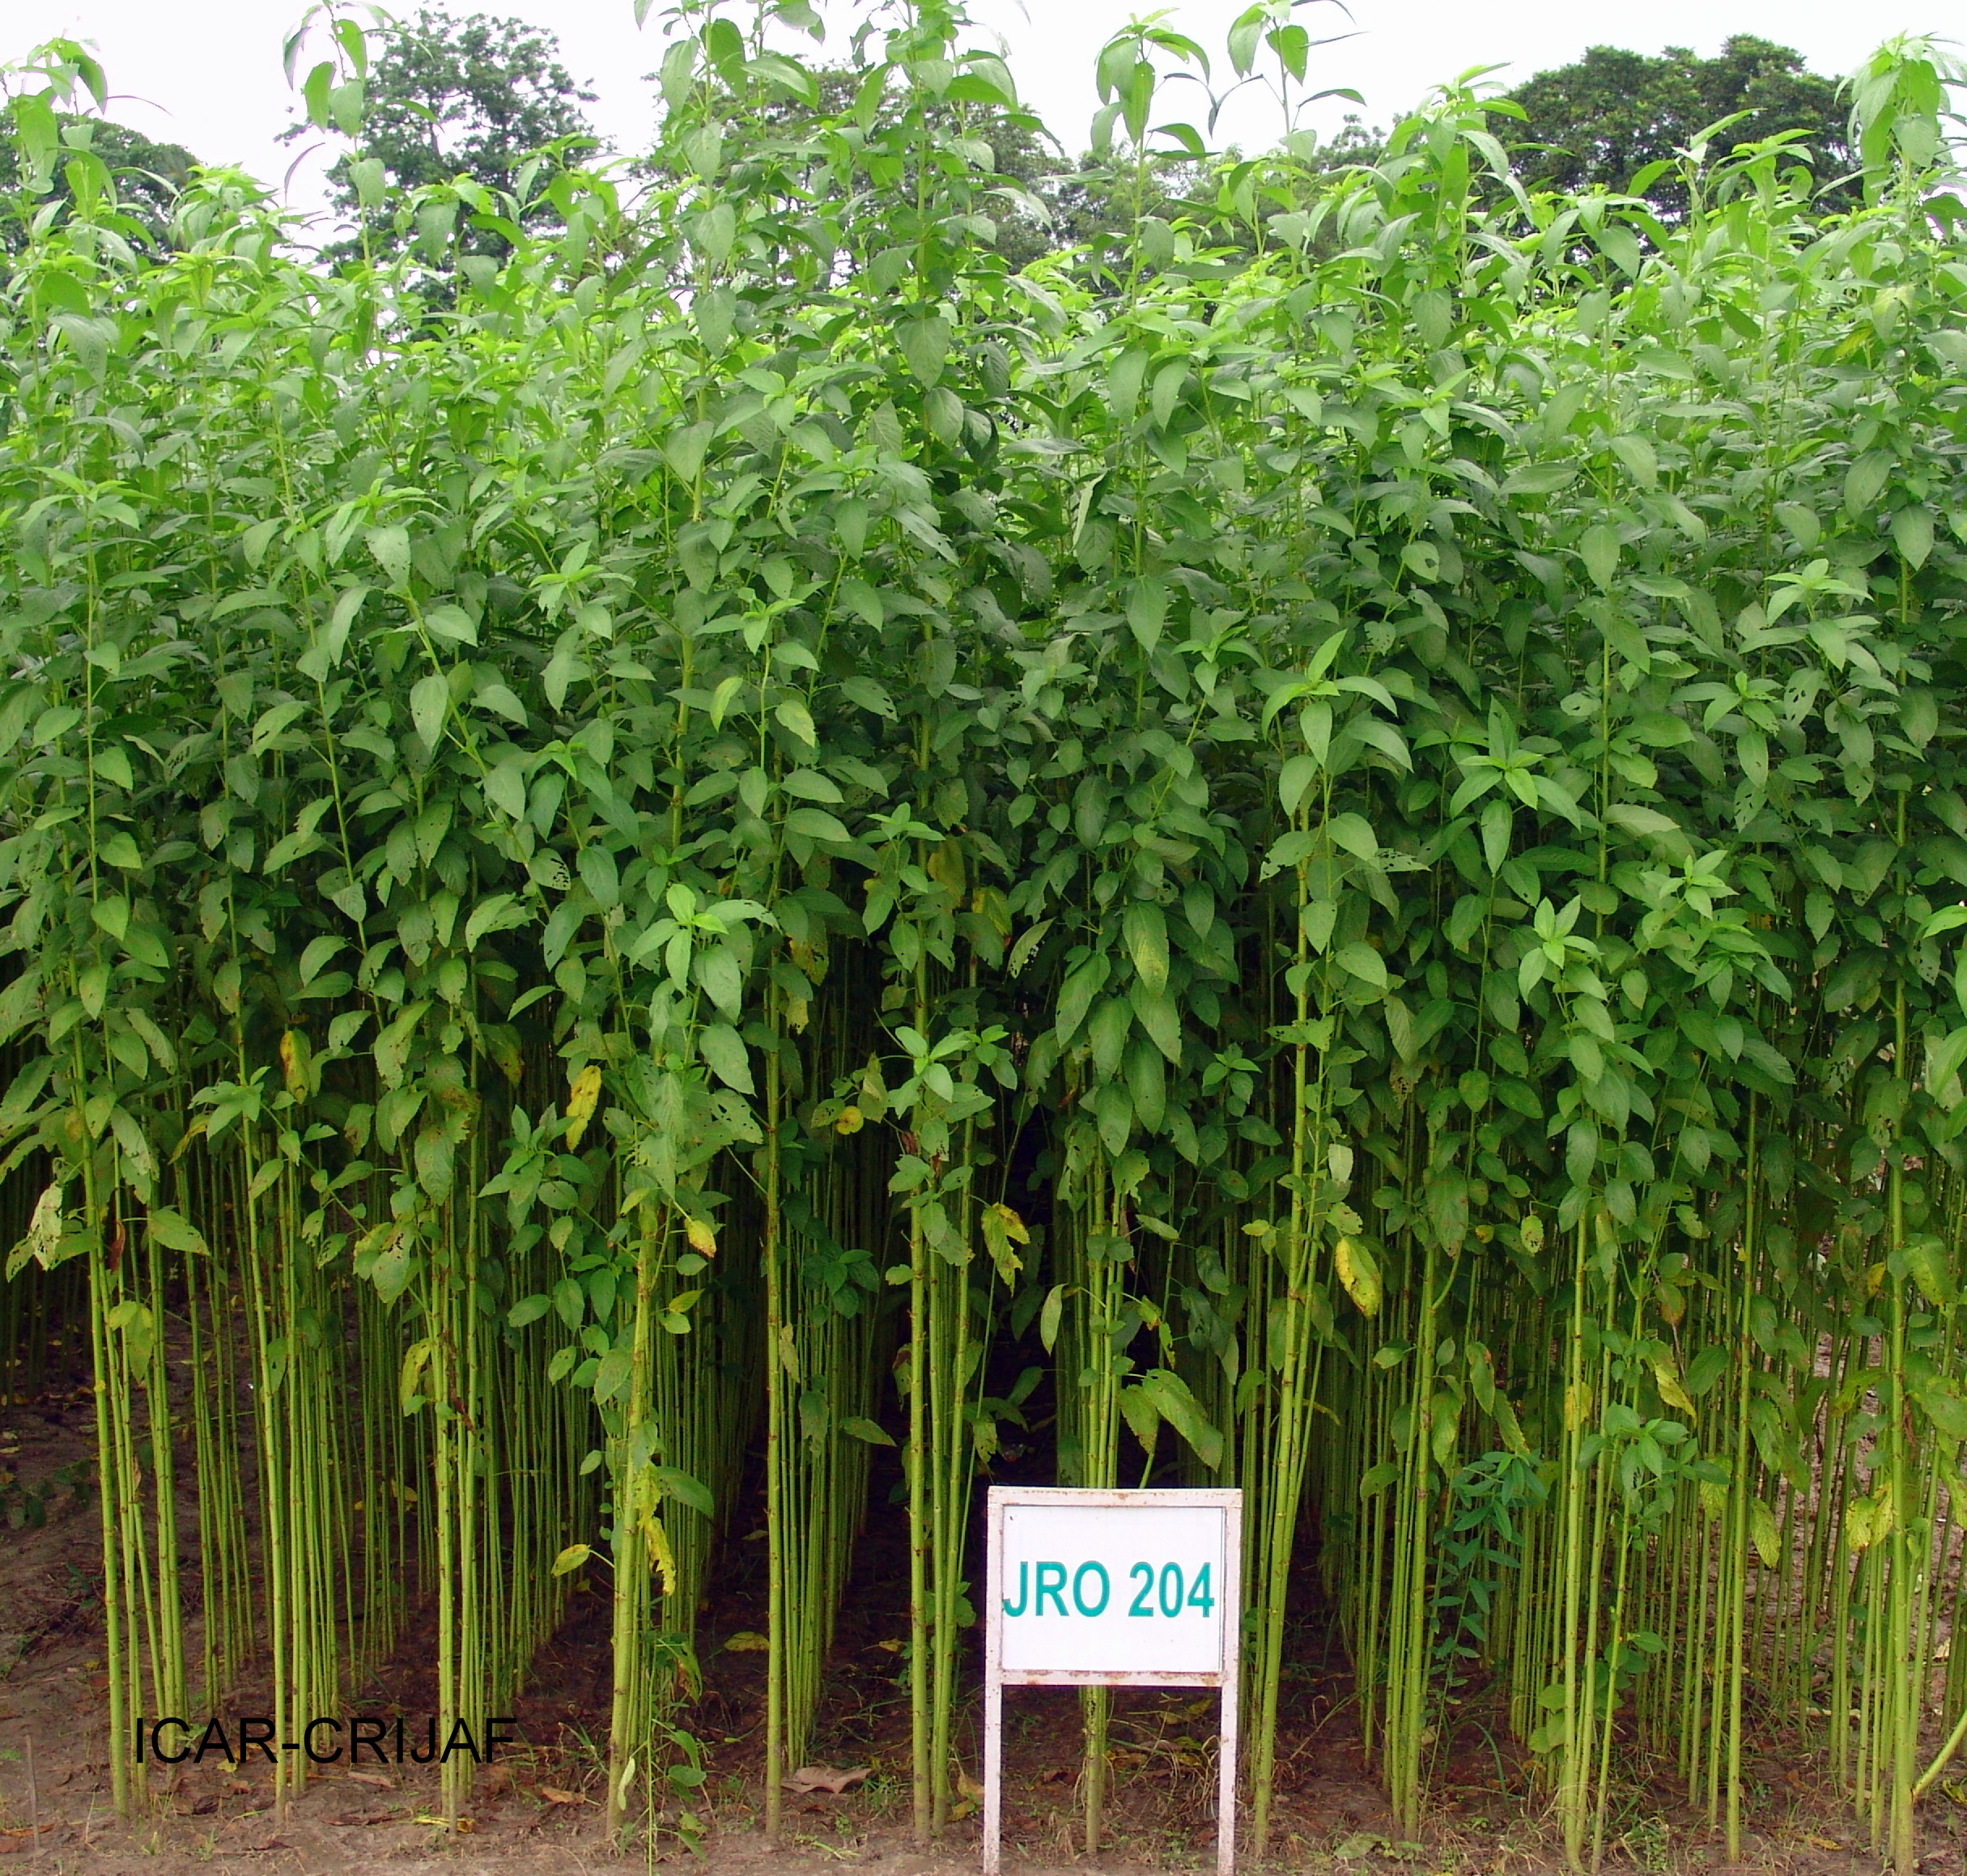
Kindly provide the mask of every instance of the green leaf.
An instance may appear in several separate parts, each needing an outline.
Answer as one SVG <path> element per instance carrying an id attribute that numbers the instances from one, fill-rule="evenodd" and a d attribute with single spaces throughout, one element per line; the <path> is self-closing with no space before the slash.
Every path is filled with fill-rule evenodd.
<path id="1" fill-rule="evenodd" d="M 870 677 L 852 676 L 841 681 L 841 693 L 850 701 L 891 723 L 898 719 L 897 709 L 887 689 L 878 681 Z"/>
<path id="2" fill-rule="evenodd" d="M 1056 1284 L 1048 1291 L 1040 1310 L 1039 1320 L 1041 1344 L 1048 1354 L 1054 1349 L 1061 1322 L 1065 1289 L 1064 1284 Z"/>
<path id="3" fill-rule="evenodd" d="M 1389 988 L 1391 981 L 1382 955 L 1368 943 L 1357 940 L 1341 947 L 1333 955 L 1335 962 L 1350 975 L 1383 994 Z"/>
<path id="4" fill-rule="evenodd" d="M 911 316 L 899 322 L 896 329 L 896 339 L 911 374 L 925 387 L 935 384 L 941 378 L 954 334 L 948 321 L 940 312 L 923 316 Z"/>
<path id="5" fill-rule="evenodd" d="M 618 1348 L 610 1349 L 601 1357 L 591 1384 L 596 1405 L 604 1407 L 627 1395 L 632 1375 L 631 1357 L 629 1350 Z"/>
<path id="6" fill-rule="evenodd" d="M 1136 972 L 1151 991 L 1159 991 L 1167 984 L 1169 970 L 1169 951 L 1165 919 L 1161 906 L 1151 901 L 1138 900 L 1128 903 L 1123 917 L 1124 938 Z"/>
<path id="7" fill-rule="evenodd" d="M 492 767 L 486 772 L 483 786 L 487 799 L 515 822 L 525 817 L 527 806 L 527 789 L 525 773 L 517 762 L 503 762 Z"/>
<path id="8" fill-rule="evenodd" d="M 774 710 L 775 719 L 793 736 L 809 747 L 818 749 L 818 736 L 811 715 L 805 703 L 795 698 L 788 698 L 780 702 Z"/>
<path id="9" fill-rule="evenodd" d="M 364 537 L 371 554 L 393 587 L 403 589 L 410 584 L 410 552 L 408 530 L 401 525 L 386 525 L 370 528 Z"/>
<path id="10" fill-rule="evenodd" d="M 120 893 L 100 894 L 91 902 L 90 909 L 93 922 L 112 938 L 120 942 L 125 936 L 129 925 L 130 913 L 129 900 Z"/>
<path id="11" fill-rule="evenodd" d="M 1923 566 L 1931 553 L 1935 537 L 1931 514 L 1923 507 L 1911 507 L 1901 510 L 1893 518 L 1892 524 L 1893 539 L 1901 558 L 1916 571 Z"/>
<path id="12" fill-rule="evenodd" d="M 461 607 L 448 602 L 427 608 L 423 615 L 425 626 L 435 636 L 448 642 L 476 646 L 478 642 L 478 626 Z"/>
<path id="13" fill-rule="evenodd" d="M 1952 1383 L 1935 1378 L 1918 1391 L 1916 1399 L 1940 1437 L 1957 1445 L 1967 1441 L 1967 1401 L 1964 1401 Z"/>
<path id="14" fill-rule="evenodd" d="M 1206 1469 L 1213 1471 L 1221 1464 L 1224 1446 L 1222 1434 L 1209 1420 L 1185 1382 L 1170 1369 L 1157 1369 L 1142 1376 L 1139 1390 L 1147 1394 L 1159 1413 L 1187 1443 Z"/>
<path id="15" fill-rule="evenodd" d="M 416 731 L 431 751 L 435 752 L 442 736 L 449 704 L 449 686 L 445 677 L 434 673 L 420 679 L 412 689 L 410 700 L 412 718 Z"/>
<path id="16" fill-rule="evenodd" d="M 699 1033 L 699 1049 L 704 1060 L 721 1081 L 741 1094 L 750 1095 L 755 1090 L 745 1044 L 734 1028 L 718 1022 L 707 1025 Z"/>
<path id="17" fill-rule="evenodd" d="M 181 1253 L 203 1256 L 209 1255 L 209 1246 L 204 1236 L 181 1213 L 169 1208 L 152 1206 L 147 1214 L 146 1223 L 148 1231 L 164 1249 Z"/>
<path id="18" fill-rule="evenodd" d="M 1326 824 L 1325 831 L 1334 845 L 1363 859 L 1374 860 L 1380 852 L 1377 838 L 1370 824 L 1358 813 L 1345 813 L 1332 817 Z"/>
<path id="19" fill-rule="evenodd" d="M 1094 998 L 1105 985 L 1111 967 L 1104 954 L 1094 953 L 1068 974 L 1060 992 L 1056 1010 L 1056 1033 L 1062 1045 L 1069 1042 L 1084 1022 Z"/>
<path id="20" fill-rule="evenodd" d="M 495 893 L 478 902 L 466 920 L 463 947 L 467 953 L 474 953 L 482 938 L 493 932 L 520 928 L 531 923 L 533 913 L 512 893 Z"/>
<path id="21" fill-rule="evenodd" d="M 1281 767 L 1278 786 L 1281 804 L 1287 815 L 1294 816 L 1316 781 L 1320 765 L 1311 754 L 1300 753 L 1289 758 Z"/>
<path id="22" fill-rule="evenodd" d="M 1167 596 L 1164 583 L 1154 576 L 1145 576 L 1131 582 L 1126 603 L 1126 615 L 1130 629 L 1144 651 L 1152 654 L 1161 639 L 1166 613 Z"/>
<path id="23" fill-rule="evenodd" d="M 1601 590 L 1608 589 L 1616 575 L 1621 558 L 1621 542 L 1617 529 L 1608 524 L 1600 523 L 1588 528 L 1580 540 L 1579 551 L 1588 574 Z"/>
<path id="24" fill-rule="evenodd" d="M 708 1518 L 714 1515 L 715 1502 L 710 1490 L 689 1472 L 670 1466 L 661 1465 L 652 1467 L 652 1475 L 665 1496 Z"/>
<path id="25" fill-rule="evenodd" d="M 839 843 L 848 843 L 852 838 L 845 825 L 833 814 L 818 808 L 803 807 L 788 812 L 783 824 L 787 833 L 808 838 Z"/>

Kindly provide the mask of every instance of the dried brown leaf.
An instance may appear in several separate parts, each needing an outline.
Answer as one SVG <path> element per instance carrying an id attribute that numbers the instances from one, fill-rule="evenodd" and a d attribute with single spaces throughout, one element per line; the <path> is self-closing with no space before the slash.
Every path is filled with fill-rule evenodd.
<path id="1" fill-rule="evenodd" d="M 801 1793 L 824 1792 L 837 1795 L 844 1793 L 865 1781 L 871 1768 L 866 1766 L 843 1768 L 818 1765 L 802 1766 L 789 1774 L 782 1782 L 783 1789 Z"/>

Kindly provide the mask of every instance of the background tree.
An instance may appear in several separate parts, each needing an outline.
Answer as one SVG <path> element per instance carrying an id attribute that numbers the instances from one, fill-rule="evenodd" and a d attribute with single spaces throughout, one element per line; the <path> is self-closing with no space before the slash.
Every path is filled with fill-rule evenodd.
<path id="1" fill-rule="evenodd" d="M 154 244 L 164 245 L 174 200 L 199 165 L 199 159 L 180 145 L 156 142 L 140 132 L 110 120 L 62 113 L 57 117 L 66 142 L 72 148 L 86 125 L 87 151 L 102 161 L 113 180 L 118 205 Z M 0 221 L 0 248 L 15 253 L 26 243 L 28 223 L 50 198 L 28 189 L 13 140 L 0 139 L 0 199 L 7 207 Z M 64 165 L 57 162 L 51 196 L 69 200 L 73 190 Z"/>
<path id="2" fill-rule="evenodd" d="M 596 98 L 559 63 L 555 36 L 514 19 L 477 13 L 458 19 L 425 6 L 410 21 L 386 28 L 367 80 L 364 121 L 359 145 L 328 171 L 333 206 L 352 222 L 361 212 L 352 169 L 364 158 L 380 162 L 389 184 L 403 189 L 446 182 L 464 174 L 490 189 L 510 191 L 520 167 L 537 151 L 569 138 L 594 139 L 593 128 L 580 107 Z M 507 245 L 495 231 L 474 228 L 462 236 L 468 248 L 497 254 Z M 372 247 L 393 247 L 411 238 L 372 218 Z M 289 142 L 307 134 L 307 125 L 297 125 L 283 134 Z M 529 221 L 554 212 L 543 204 L 529 213 Z"/>
<path id="3" fill-rule="evenodd" d="M 1572 65 L 1537 74 L 1507 95 L 1526 112 L 1515 163 L 1527 187 L 1574 191 L 1598 185 L 1621 192 L 1648 163 L 1672 159 L 1703 129 L 1736 112 L 1749 113 L 1714 140 L 1713 157 L 1789 129 L 1801 130 L 1820 185 L 1831 185 L 1825 206 L 1843 207 L 1856 202 L 1855 185 L 1843 180 L 1857 164 L 1849 142 L 1846 110 L 1834 82 L 1809 71 L 1797 51 L 1750 35 L 1727 39 L 1718 57 L 1701 59 L 1687 47 L 1669 47 L 1656 57 L 1600 45 Z M 1670 170 L 1645 192 L 1662 214 L 1676 219 L 1687 211 L 1686 191 L 1676 170 Z"/>

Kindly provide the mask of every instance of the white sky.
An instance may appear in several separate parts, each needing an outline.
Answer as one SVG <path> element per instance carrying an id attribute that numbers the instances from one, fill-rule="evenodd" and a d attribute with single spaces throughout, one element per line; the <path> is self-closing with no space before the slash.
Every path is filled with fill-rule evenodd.
<path id="1" fill-rule="evenodd" d="M 1576 58 L 1589 43 L 1613 43 L 1646 53 L 1676 43 L 1711 55 L 1730 32 L 1749 32 L 1799 48 L 1816 70 L 1840 76 L 1892 32 L 1945 30 L 1952 0 L 1881 0 L 1876 9 L 1836 0 L 1663 0 L 1614 12 L 1566 0 L 1350 0 L 1351 21 L 1329 0 L 1300 15 L 1316 35 L 1351 30 L 1355 36 L 1314 53 L 1316 86 L 1348 86 L 1364 94 L 1367 121 L 1384 126 L 1437 83 L 1478 65 L 1502 65 L 1508 83 Z M 302 11 L 296 0 L 0 0 L 0 62 L 17 58 L 38 40 L 59 33 L 96 43 L 117 98 L 110 114 L 159 139 L 181 142 L 207 162 L 235 162 L 278 185 L 299 148 L 276 143 L 292 105 L 280 68 L 280 43 Z M 448 0 L 452 12 L 478 11 L 522 18 L 558 34 L 564 64 L 600 95 L 589 112 L 599 130 L 622 151 L 643 147 L 652 122 L 652 87 L 641 81 L 656 63 L 664 0 L 656 0 L 647 29 L 635 29 L 631 0 Z M 984 36 L 1001 34 L 1019 87 L 1074 154 L 1096 104 L 1092 68 L 1100 44 L 1143 6 L 1131 0 L 970 0 Z M 1224 32 L 1247 0 L 1176 0 L 1169 22 L 1204 43 L 1221 74 Z M 1277 129 L 1276 107 L 1247 91 L 1223 114 L 1217 140 L 1267 142 Z M 320 202 L 319 157 L 303 163 L 287 194 L 297 206 Z M 1166 116 L 1203 118 L 1207 104 L 1195 88 L 1180 85 L 1166 96 Z M 1314 107 L 1310 121 L 1328 131 L 1350 106 L 1332 100 Z M 834 19 L 851 18 L 853 0 L 830 0 Z M 391 11 L 412 14 L 416 0 L 403 0 Z"/>

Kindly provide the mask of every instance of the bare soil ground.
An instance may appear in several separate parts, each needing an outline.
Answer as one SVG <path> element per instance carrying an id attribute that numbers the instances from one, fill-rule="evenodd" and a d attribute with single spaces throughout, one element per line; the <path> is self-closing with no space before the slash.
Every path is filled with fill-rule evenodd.
<path id="1" fill-rule="evenodd" d="M 704 1696 L 679 1718 L 701 1740 L 708 1779 L 696 1807 L 707 1832 L 694 1848 L 668 1826 L 622 1857 L 605 1837 L 598 1802 L 606 1716 L 605 1607 L 600 1595 L 581 1598 L 517 1707 L 523 1745 L 478 1776 L 466 1832 L 445 1831 L 434 1767 L 326 1768 L 283 1817 L 273 1812 L 268 1766 L 188 1765 L 159 1781 L 153 1812 L 133 1825 L 116 1819 L 109 1798 L 96 1506 L 85 1478 L 93 1441 L 90 1396 L 71 1384 L 0 1411 L 0 1512 L 34 1496 L 45 1522 L 0 1530 L 0 1866 L 72 1873 L 444 1872 L 586 1873 L 650 1860 L 733 1876 L 853 1866 L 886 1876 L 947 1876 L 978 1865 L 973 1786 L 942 1844 L 925 1853 L 909 1841 L 901 1568 L 874 1538 L 857 1578 L 892 1593 L 852 1598 L 843 1613 L 810 1760 L 870 1770 L 860 1788 L 841 1795 L 788 1793 L 780 1848 L 759 1834 L 761 1656 L 723 1648 L 729 1636 L 762 1627 L 760 1544 L 732 1543 L 701 1628 Z M 1350 1876 L 1540 1876 L 1562 1863 L 1525 1765 L 1479 1699 L 1470 1701 L 1434 1772 L 1434 1805 L 1417 1840 L 1400 1840 L 1363 1759 L 1345 1665 L 1308 1593 L 1281 1738 L 1280 1793 L 1268 1865 Z M 1132 1694 L 1115 1699 L 1107 1847 L 1089 1860 L 1078 1846 L 1080 1726 L 1077 1696 L 1061 1690 L 1015 1690 L 1007 1708 L 1006 1868 L 1022 1873 L 1089 1867 L 1108 1874 L 1213 1868 L 1213 1704 L 1191 1693 Z M 1773 1741 L 1748 1765 L 1753 1827 L 1743 1876 L 1837 1876 L 1880 1865 L 1819 1766 Z M 1629 1789 L 1606 1859 L 1612 1866 L 1667 1873 L 1722 1867 L 1724 1851 L 1701 1816 L 1665 1782 Z M 376 1682 L 350 1696 L 352 1711 L 428 1713 L 428 1637 L 413 1632 Z M 1935 1793 L 1923 1812 L 1927 1876 L 1967 1872 L 1967 1785 L 1958 1802 Z M 250 1685 L 226 1704 L 231 1713 L 263 1712 Z"/>

